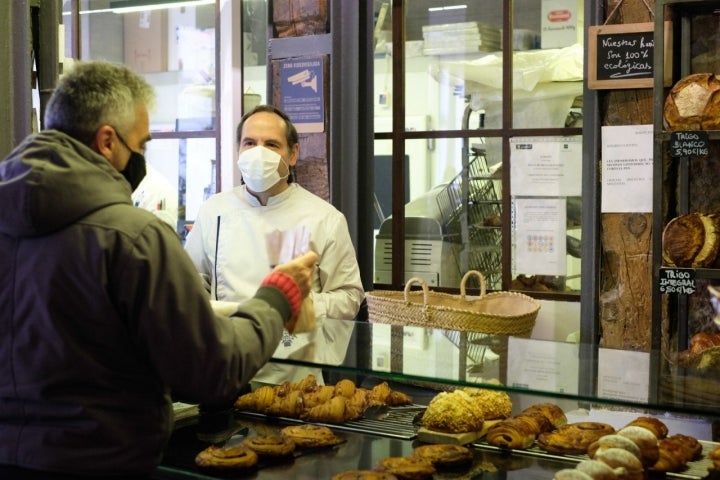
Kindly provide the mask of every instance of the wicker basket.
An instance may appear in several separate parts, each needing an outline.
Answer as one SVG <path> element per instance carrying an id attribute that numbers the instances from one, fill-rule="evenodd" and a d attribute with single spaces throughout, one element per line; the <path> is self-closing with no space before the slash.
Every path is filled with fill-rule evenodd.
<path id="1" fill-rule="evenodd" d="M 415 277 L 408 280 L 403 291 L 374 290 L 366 294 L 370 322 L 398 325 L 426 327 L 500 335 L 509 335 L 527 337 L 531 335 L 540 306 L 539 302 L 529 296 L 516 292 L 494 292 L 486 295 L 486 279 L 479 271 L 471 270 L 463 276 L 460 287 L 461 291 L 460 296 L 430 291 L 424 279 Z M 476 298 L 466 298 L 466 280 L 474 275 L 480 278 L 480 296 Z M 410 291 L 413 284 L 419 284 L 423 290 Z"/>

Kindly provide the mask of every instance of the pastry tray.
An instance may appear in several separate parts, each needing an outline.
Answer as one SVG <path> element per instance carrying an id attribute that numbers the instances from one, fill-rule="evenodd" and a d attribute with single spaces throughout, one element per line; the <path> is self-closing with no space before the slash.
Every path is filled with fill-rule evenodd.
<path id="1" fill-rule="evenodd" d="M 296 424 L 310 423 L 327 426 L 335 430 L 377 435 L 386 437 L 409 440 L 415 439 L 418 434 L 418 426 L 415 420 L 418 415 L 425 411 L 426 406 L 413 404 L 399 407 L 388 407 L 386 414 L 381 418 L 377 419 L 371 418 L 363 418 L 339 424 L 318 422 L 307 422 L 296 418 L 271 416 L 260 413 L 236 410 L 236 415 L 250 417 L 267 421 L 277 422 L 298 423 Z"/>
<path id="2" fill-rule="evenodd" d="M 706 478 L 709 473 L 708 468 L 712 465 L 712 461 L 707 458 L 708 453 L 719 446 L 719 443 L 713 442 L 699 441 L 702 445 L 702 455 L 699 460 L 688 462 L 686 469 L 680 472 L 657 472 L 657 478 L 666 478 L 687 479 L 697 480 Z M 549 453 L 534 445 L 527 449 L 517 449 L 509 450 L 496 447 L 481 441 L 472 443 L 471 446 L 476 448 L 498 452 L 510 452 L 514 455 L 520 455 L 559 460 L 573 461 L 578 463 L 589 458 L 587 455 L 562 455 Z M 649 478 L 656 478 L 651 474 Z"/>

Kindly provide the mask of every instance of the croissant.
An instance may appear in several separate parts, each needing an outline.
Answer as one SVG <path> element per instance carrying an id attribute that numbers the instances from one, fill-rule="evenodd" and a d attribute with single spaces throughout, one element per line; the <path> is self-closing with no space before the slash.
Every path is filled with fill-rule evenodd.
<path id="1" fill-rule="evenodd" d="M 313 374 L 310 374 L 300 381 L 291 385 L 293 390 L 298 390 L 302 392 L 312 392 L 318 388 L 317 379 Z"/>
<path id="2" fill-rule="evenodd" d="M 348 379 L 343 379 L 336 383 L 334 392 L 334 396 L 342 396 L 346 398 L 351 398 L 354 394 L 357 388 L 354 382 Z"/>
<path id="3" fill-rule="evenodd" d="M 346 416 L 347 420 L 355 420 L 362 417 L 368 405 L 368 390 L 363 388 L 358 388 L 352 398 L 348 400 L 346 408 Z"/>
<path id="4" fill-rule="evenodd" d="M 393 406 L 407 405 L 413 403 L 410 397 L 404 393 L 395 390 L 391 390 L 388 396 L 386 397 L 385 402 L 386 405 Z"/>
<path id="5" fill-rule="evenodd" d="M 316 390 L 309 392 L 305 392 L 302 394 L 303 398 L 303 402 L 306 409 L 308 409 L 318 405 L 320 405 L 328 401 L 333 397 L 335 388 L 333 386 L 326 385 L 322 386 L 318 386 Z"/>
<path id="6" fill-rule="evenodd" d="M 252 411 L 256 411 L 257 407 L 257 397 L 255 392 L 250 392 L 240 396 L 235 400 L 234 404 L 234 408 L 239 410 Z"/>
<path id="7" fill-rule="evenodd" d="M 348 399 L 342 396 L 335 396 L 329 401 L 304 411 L 301 415 L 301 418 L 306 421 L 330 423 L 344 423 L 347 419 L 347 405 Z"/>
<path id="8" fill-rule="evenodd" d="M 275 401 L 268 406 L 265 410 L 266 415 L 280 416 L 293 418 L 297 418 L 303 410 L 303 400 L 300 391 L 295 390 L 289 392 L 285 397 L 276 397 Z"/>
<path id="9" fill-rule="evenodd" d="M 370 392 L 370 403 L 373 405 L 382 405 L 386 404 L 386 399 L 390 394 L 391 390 L 387 382 L 381 382 L 373 387 Z"/>
<path id="10" fill-rule="evenodd" d="M 486 440 L 488 444 L 501 448 L 524 449 L 529 448 L 535 441 L 537 434 L 537 425 L 532 418 L 519 416 L 506 419 L 499 422 L 489 428 L 486 435 Z"/>

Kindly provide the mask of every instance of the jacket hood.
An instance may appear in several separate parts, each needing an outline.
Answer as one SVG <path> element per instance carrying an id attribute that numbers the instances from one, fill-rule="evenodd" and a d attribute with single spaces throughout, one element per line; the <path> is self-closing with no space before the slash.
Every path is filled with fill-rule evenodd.
<path id="1" fill-rule="evenodd" d="M 107 160 L 82 143 L 59 131 L 47 130 L 28 137 L 9 154 L 0 164 L 0 232 L 15 237 L 40 236 L 60 229 L 75 222 L 96 210 L 112 204 L 122 203 L 131 204 L 131 190 L 128 182 Z"/>

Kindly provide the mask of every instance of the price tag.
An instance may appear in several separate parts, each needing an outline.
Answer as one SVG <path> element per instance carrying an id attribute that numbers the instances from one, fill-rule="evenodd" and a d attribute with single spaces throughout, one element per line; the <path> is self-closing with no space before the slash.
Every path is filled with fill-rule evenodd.
<path id="1" fill-rule="evenodd" d="M 692 294 L 696 292 L 695 275 L 695 271 L 692 269 L 676 268 L 661 268 L 658 288 L 661 294 Z"/>
<path id="2" fill-rule="evenodd" d="M 709 154 L 709 141 L 707 131 L 677 131 L 671 133 L 670 144 L 670 155 L 675 158 L 680 157 L 694 156 L 699 157 L 707 157 Z"/>

